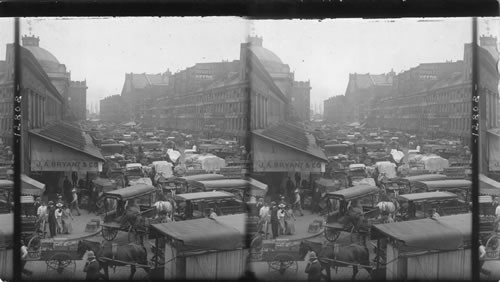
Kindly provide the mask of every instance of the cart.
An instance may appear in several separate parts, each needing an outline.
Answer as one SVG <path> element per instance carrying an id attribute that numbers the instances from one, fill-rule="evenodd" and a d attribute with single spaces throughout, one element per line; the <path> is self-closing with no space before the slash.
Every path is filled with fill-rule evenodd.
<path id="1" fill-rule="evenodd" d="M 250 261 L 255 262 L 267 262 L 269 271 L 276 271 L 283 275 L 288 270 L 295 272 L 297 275 L 298 267 L 298 261 L 304 261 L 304 255 L 301 256 L 299 250 L 302 239 L 298 240 L 280 239 L 276 239 L 272 240 L 265 240 L 261 241 L 261 244 L 252 244 L 252 247 L 250 255 Z M 259 239 L 254 239 L 253 242 L 254 242 Z"/>
<path id="2" fill-rule="evenodd" d="M 351 241 L 353 241 L 353 234 L 359 234 L 363 235 L 369 231 L 369 228 L 372 224 L 379 223 L 376 218 L 379 214 L 379 210 L 376 206 L 380 190 L 378 187 L 369 185 L 360 185 L 333 192 L 326 193 L 325 198 L 327 205 L 327 222 L 324 230 L 325 238 L 329 241 L 335 242 L 339 237 L 342 231 L 351 233 Z M 362 218 L 366 219 L 366 228 L 363 226 L 357 226 L 343 221 L 347 215 L 348 210 L 347 205 L 353 201 L 358 201 L 363 211 Z"/>
<path id="3" fill-rule="evenodd" d="M 69 273 L 71 277 L 76 272 L 76 260 L 83 260 L 83 254 L 78 254 L 78 241 L 76 240 L 41 239 L 38 249 L 29 249 L 28 261 L 45 261 L 46 265 L 46 272 L 54 271 L 58 274 Z"/>
<path id="4" fill-rule="evenodd" d="M 154 203 L 156 200 L 157 189 L 153 186 L 140 184 L 139 185 L 131 186 L 117 190 L 106 192 L 101 196 L 100 201 L 102 200 L 105 206 L 104 221 L 102 224 L 102 234 L 104 239 L 111 241 L 117 236 L 118 231 L 128 232 L 128 238 L 129 242 L 138 242 L 142 243 L 142 237 L 146 234 L 154 213 Z M 135 226 L 129 222 L 123 219 L 126 215 L 126 211 L 125 204 L 135 202 L 140 210 L 140 216 L 144 217 L 146 225 L 144 229 L 139 226 Z"/>

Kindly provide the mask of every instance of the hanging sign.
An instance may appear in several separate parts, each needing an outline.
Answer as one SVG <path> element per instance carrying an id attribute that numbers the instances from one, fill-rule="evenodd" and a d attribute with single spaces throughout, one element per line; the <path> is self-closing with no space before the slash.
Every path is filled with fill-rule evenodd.
<path id="1" fill-rule="evenodd" d="M 98 171 L 102 171 L 102 162 L 95 161 L 77 160 L 60 161 L 50 160 L 31 160 L 31 170 L 34 171 L 92 171 L 96 172 Z"/>

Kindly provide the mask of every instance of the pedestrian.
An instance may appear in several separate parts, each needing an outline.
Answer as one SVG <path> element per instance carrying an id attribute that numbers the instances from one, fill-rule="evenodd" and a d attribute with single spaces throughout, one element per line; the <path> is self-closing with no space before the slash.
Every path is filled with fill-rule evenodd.
<path id="1" fill-rule="evenodd" d="M 103 274 L 101 273 L 100 272 L 100 267 L 99 263 L 96 259 L 95 255 L 93 251 L 88 251 L 87 256 L 87 260 L 88 260 L 85 265 L 83 271 L 86 272 L 86 280 L 91 281 L 93 281 L 98 280 L 102 278 L 104 279 L 105 278 Z"/>
<path id="2" fill-rule="evenodd" d="M 321 209 L 319 204 L 321 199 L 321 195 L 320 188 L 317 186 L 316 186 L 313 191 L 313 195 L 312 199 L 311 208 L 313 214 L 318 213 L 320 213 Z"/>
<path id="3" fill-rule="evenodd" d="M 42 233 L 44 235 L 45 235 L 46 229 L 46 225 L 48 217 L 48 208 L 45 202 L 46 201 L 42 201 L 40 206 L 38 207 L 37 212 L 38 223 L 39 229 Z"/>
<path id="4" fill-rule="evenodd" d="M 498 205 L 498 197 L 496 201 L 495 201 L 497 205 L 495 209 L 495 214 L 497 221 L 500 217 L 500 205 Z"/>
<path id="5" fill-rule="evenodd" d="M 299 189 L 301 180 L 301 176 L 300 172 L 296 172 L 294 176 L 295 180 L 295 185 L 297 189 L 298 187 Z"/>
<path id="6" fill-rule="evenodd" d="M 69 234 L 73 232 L 71 220 L 72 222 L 74 219 L 72 215 L 71 210 L 69 207 L 69 205 L 64 205 L 62 211 L 62 216 L 63 230 L 63 234 Z"/>
<path id="7" fill-rule="evenodd" d="M 56 208 L 53 202 L 51 201 L 49 201 L 48 215 L 49 229 L 50 233 L 50 237 L 53 238 L 56 236 L 56 231 L 57 223 L 55 215 Z"/>
<path id="8" fill-rule="evenodd" d="M 270 222 L 270 211 L 269 204 L 266 202 L 264 202 L 264 205 L 260 208 L 259 213 L 260 220 L 259 223 L 259 231 L 263 231 L 267 240 L 268 236 L 268 229 Z"/>
<path id="9" fill-rule="evenodd" d="M 215 219 L 217 216 L 217 214 L 213 208 L 210 208 L 209 218 L 211 219 Z"/>
<path id="10" fill-rule="evenodd" d="M 81 214 L 79 208 L 78 202 L 78 198 L 77 189 L 75 188 L 73 188 L 72 193 L 72 197 L 70 209 L 73 210 L 74 207 L 76 209 L 78 213 L 77 215 L 80 216 Z"/>
<path id="11" fill-rule="evenodd" d="M 259 198 L 255 206 L 255 211 L 258 216 L 260 214 L 260 210 L 264 205 L 264 201 L 262 197 L 259 197 Z"/>
<path id="12" fill-rule="evenodd" d="M 307 281 L 320 281 L 321 279 L 321 272 L 322 268 L 314 251 L 311 251 L 309 255 L 309 261 L 304 272 L 308 274 L 308 278 Z"/>
<path id="13" fill-rule="evenodd" d="M 431 218 L 435 219 L 436 218 L 440 217 L 439 213 L 437 211 L 435 207 L 434 209 L 433 207 L 432 212 Z"/>
<path id="14" fill-rule="evenodd" d="M 279 223 L 279 232 L 281 235 L 285 235 L 286 228 L 285 223 L 285 207 L 287 207 L 283 204 L 281 204 L 277 207 L 279 207 L 277 214 L 278 219 Z"/>
<path id="15" fill-rule="evenodd" d="M 272 202 L 271 205 L 271 214 L 270 218 L 271 222 L 271 226 L 273 235 L 273 239 L 276 239 L 279 235 L 279 230 L 278 211 L 278 207 L 276 206 L 276 202 Z"/>
<path id="16" fill-rule="evenodd" d="M 21 240 L 21 272 L 26 275 L 31 276 L 32 274 L 33 273 L 29 270 L 25 269 L 25 266 L 27 262 L 28 254 L 28 249 L 24 242 L 24 240 Z"/>
<path id="17" fill-rule="evenodd" d="M 293 211 L 299 211 L 301 216 L 303 216 L 303 213 L 301 199 L 300 191 L 297 189 L 295 192 L 295 200 L 293 204 Z"/>
<path id="18" fill-rule="evenodd" d="M 40 197 L 36 197 L 35 201 L 33 205 L 33 211 L 31 211 L 25 210 L 27 211 L 25 212 L 30 214 L 25 214 L 29 216 L 37 215 L 38 208 L 41 206 L 41 201 Z M 31 214 L 34 212 L 36 214 Z"/>
<path id="19" fill-rule="evenodd" d="M 286 235 L 293 235 L 295 232 L 295 221 L 296 221 L 293 209 L 291 208 L 293 207 L 290 207 L 286 209 L 285 218 L 286 231 L 285 232 Z"/>
<path id="20" fill-rule="evenodd" d="M 291 203 L 292 199 L 293 193 L 295 189 L 295 186 L 293 182 L 290 177 L 287 178 L 286 187 L 286 193 L 287 197 Z"/>
<path id="21" fill-rule="evenodd" d="M 486 254 L 486 249 L 481 240 L 479 240 L 479 269 L 480 273 L 482 273 L 488 276 L 492 275 L 491 274 L 491 271 L 488 270 L 483 268 L 484 262 L 485 264 Z"/>
<path id="22" fill-rule="evenodd" d="M 78 173 L 76 172 L 72 172 L 71 176 L 72 178 L 72 185 L 73 187 L 77 186 L 78 182 Z"/>
<path id="23" fill-rule="evenodd" d="M 66 197 L 67 201 L 71 201 L 70 200 L 71 191 L 73 186 L 70 180 L 69 180 L 67 175 L 65 175 L 65 178 L 63 182 L 63 190 L 61 194 L 62 194 Z"/>
<path id="24" fill-rule="evenodd" d="M 63 204 L 59 203 L 56 204 L 55 216 L 57 224 L 56 233 L 61 234 L 63 233 L 62 212 L 63 214 L 62 210 Z"/>

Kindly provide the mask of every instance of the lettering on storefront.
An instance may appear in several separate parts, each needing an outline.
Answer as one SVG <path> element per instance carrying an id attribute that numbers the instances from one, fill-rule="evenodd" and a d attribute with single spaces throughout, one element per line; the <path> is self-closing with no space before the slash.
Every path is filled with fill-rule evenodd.
<path id="1" fill-rule="evenodd" d="M 320 172 L 322 169 L 322 162 L 316 161 L 302 161 L 284 160 L 280 160 L 260 161 L 256 160 L 254 163 L 254 167 L 255 171 L 309 171 Z"/>
<path id="2" fill-rule="evenodd" d="M 99 171 L 100 166 L 98 161 L 63 161 L 41 160 L 34 160 L 31 164 L 31 169 L 34 171 L 59 171 L 80 170 L 95 171 Z"/>

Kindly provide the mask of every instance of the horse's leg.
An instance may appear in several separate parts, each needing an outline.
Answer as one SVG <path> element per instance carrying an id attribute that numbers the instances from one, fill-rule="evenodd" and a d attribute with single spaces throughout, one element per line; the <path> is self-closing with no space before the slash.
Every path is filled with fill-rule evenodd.
<path id="1" fill-rule="evenodd" d="M 352 280 L 355 280 L 355 278 L 358 272 L 358 268 L 355 264 L 353 267 L 353 271 Z"/>
<path id="2" fill-rule="evenodd" d="M 331 281 L 331 266 L 329 263 L 325 265 L 327 267 L 325 267 L 327 275 L 327 281 Z"/>
<path id="3" fill-rule="evenodd" d="M 109 277 L 108 264 L 106 263 L 102 264 L 101 263 L 101 267 L 102 267 L 104 271 L 104 275 L 105 279 L 109 281 Z"/>
<path id="4" fill-rule="evenodd" d="M 129 277 L 129 280 L 133 280 L 132 279 L 136 271 L 136 266 L 134 265 L 129 266 L 131 267 L 131 273 Z"/>

